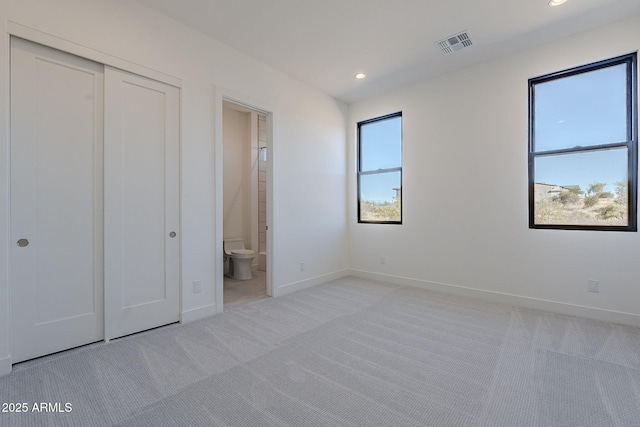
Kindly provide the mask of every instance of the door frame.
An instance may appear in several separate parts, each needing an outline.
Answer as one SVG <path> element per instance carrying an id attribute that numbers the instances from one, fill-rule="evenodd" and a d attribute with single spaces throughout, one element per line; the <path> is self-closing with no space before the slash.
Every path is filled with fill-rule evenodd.
<path id="1" fill-rule="evenodd" d="M 269 105 L 233 91 L 219 86 L 214 86 L 214 102 L 215 128 L 213 158 L 214 182 L 213 191 L 215 214 L 213 240 L 214 253 L 213 274 L 215 281 L 215 299 L 216 313 L 222 313 L 224 308 L 223 291 L 224 287 L 223 240 L 224 236 L 223 219 L 224 206 L 223 201 L 223 102 L 228 102 L 266 116 L 267 128 L 267 216 L 266 223 L 267 227 L 266 292 L 269 297 L 278 297 L 278 288 L 275 284 L 278 275 L 275 269 L 274 256 L 276 248 L 277 231 L 275 202 L 276 198 L 275 192 L 277 176 L 277 146 L 274 142 L 276 134 L 276 120 L 277 114 L 274 108 Z"/>

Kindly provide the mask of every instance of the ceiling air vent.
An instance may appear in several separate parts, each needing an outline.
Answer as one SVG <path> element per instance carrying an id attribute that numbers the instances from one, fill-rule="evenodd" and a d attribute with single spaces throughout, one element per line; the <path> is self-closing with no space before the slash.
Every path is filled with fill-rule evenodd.
<path id="1" fill-rule="evenodd" d="M 444 54 L 451 54 L 456 52 L 462 49 L 473 45 L 474 43 L 468 31 L 464 31 L 462 32 L 437 42 L 435 42 Z"/>

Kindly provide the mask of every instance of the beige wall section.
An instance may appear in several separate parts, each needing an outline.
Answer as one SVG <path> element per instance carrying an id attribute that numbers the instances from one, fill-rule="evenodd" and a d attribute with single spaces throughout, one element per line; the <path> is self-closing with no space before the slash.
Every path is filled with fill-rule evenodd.
<path id="1" fill-rule="evenodd" d="M 637 266 L 640 243 L 640 233 L 584 231 L 534 230 L 528 228 L 527 159 L 528 118 L 528 78 L 635 51 L 640 48 L 640 15 L 620 22 L 476 66 L 350 106 L 350 165 L 355 165 L 355 126 L 358 121 L 398 111 L 403 111 L 404 159 L 403 180 L 404 225 L 400 226 L 383 226 L 356 224 L 356 191 L 355 174 L 350 172 L 350 215 L 351 267 L 355 270 L 383 275 L 400 276 L 428 286 L 450 285 L 503 294 L 525 297 L 534 302 L 546 302 L 566 312 L 573 312 L 574 306 L 593 307 L 591 314 L 607 316 L 640 325 L 640 289 Z M 588 279 L 600 280 L 600 293 L 587 293 Z M 387 257 L 385 266 L 379 263 L 380 255 Z"/>
<path id="2" fill-rule="evenodd" d="M 179 78 L 182 82 L 181 97 L 181 170 L 182 316 L 191 320 L 216 312 L 214 284 L 216 275 L 214 261 L 223 254 L 216 253 L 214 229 L 216 215 L 223 214 L 214 210 L 214 125 L 215 105 L 214 90 L 217 85 L 273 107 L 277 114 L 278 169 L 275 173 L 279 185 L 274 190 L 274 222 L 282 226 L 273 230 L 277 244 L 274 257 L 277 262 L 274 286 L 281 287 L 344 270 L 348 267 L 345 204 L 346 147 L 345 143 L 346 105 L 275 70 L 135 2 L 128 0 L 3 0 L 0 4 L 0 154 L 0 374 L 6 373 L 10 367 L 10 308 L 7 263 L 8 233 L 8 103 L 9 63 L 7 22 L 19 24 L 67 41 Z M 193 294 L 191 284 L 196 280 L 202 281 L 202 293 Z M 306 272 L 299 272 L 298 258 L 306 260 Z"/>
<path id="3" fill-rule="evenodd" d="M 251 113 L 238 111 L 225 105 L 223 115 L 223 154 L 224 158 L 223 167 L 223 238 L 236 238 L 240 237 L 247 239 L 246 224 L 250 208 L 247 204 L 247 191 L 246 178 L 248 166 L 246 160 L 246 152 L 250 147 L 250 123 Z"/>

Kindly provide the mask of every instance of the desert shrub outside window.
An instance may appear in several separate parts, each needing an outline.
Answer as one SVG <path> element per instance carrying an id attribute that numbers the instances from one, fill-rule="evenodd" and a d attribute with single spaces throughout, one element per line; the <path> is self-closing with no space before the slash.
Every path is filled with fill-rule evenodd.
<path id="1" fill-rule="evenodd" d="M 634 53 L 535 78 L 529 80 L 529 228 L 576 229 L 624 231 L 636 231 L 637 227 L 637 57 Z"/>
<path id="2" fill-rule="evenodd" d="M 358 222 L 363 223 L 396 224 L 402 224 L 402 112 L 392 114 L 364 121 L 358 123 Z"/>

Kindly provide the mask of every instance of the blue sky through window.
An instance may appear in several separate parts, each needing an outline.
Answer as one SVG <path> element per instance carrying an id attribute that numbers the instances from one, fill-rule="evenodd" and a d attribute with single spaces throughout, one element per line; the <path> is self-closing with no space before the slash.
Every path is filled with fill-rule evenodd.
<path id="1" fill-rule="evenodd" d="M 360 172 L 402 167 L 402 119 L 400 115 L 391 118 L 364 124 L 360 126 Z M 361 199 L 379 202 L 391 202 L 396 194 L 394 189 L 400 187 L 400 172 L 383 173 L 361 176 Z"/>
<path id="2" fill-rule="evenodd" d="M 627 138 L 627 113 L 626 64 L 618 65 L 542 83 L 535 84 L 535 136 L 534 140 L 536 152 L 576 147 L 625 142 Z M 627 181 L 627 149 L 616 149 L 604 151 L 541 157 L 537 157 L 535 163 L 535 181 L 564 186 L 579 185 L 584 192 L 588 189 L 589 184 L 600 182 L 607 184 L 606 191 L 614 191 L 616 181 Z"/>
<path id="3" fill-rule="evenodd" d="M 607 184 L 605 191 L 615 192 L 615 182 L 627 181 L 627 148 L 609 150 L 537 157 L 535 161 L 536 182 L 565 186 L 579 185 L 582 191 L 587 191 L 591 183 L 603 183 Z"/>
<path id="4" fill-rule="evenodd" d="M 400 188 L 400 172 L 392 172 L 388 173 L 365 175 L 361 176 L 361 200 L 379 202 L 392 202 L 396 194 L 395 188 Z"/>

